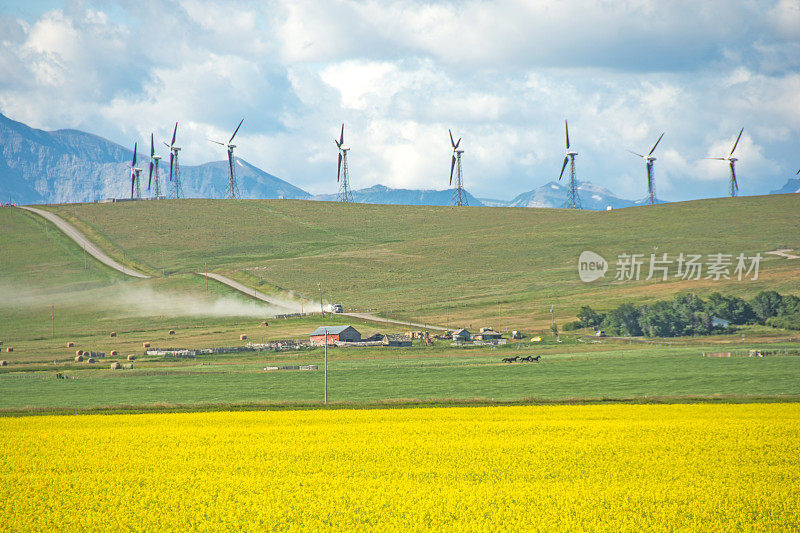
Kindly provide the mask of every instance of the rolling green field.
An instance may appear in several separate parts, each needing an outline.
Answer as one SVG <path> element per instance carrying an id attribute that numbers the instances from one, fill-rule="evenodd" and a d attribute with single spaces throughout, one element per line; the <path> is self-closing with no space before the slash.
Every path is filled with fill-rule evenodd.
<path id="1" fill-rule="evenodd" d="M 628 302 L 644 302 L 683 291 L 702 295 L 715 290 L 746 297 L 766 288 L 796 294 L 800 291 L 800 261 L 765 255 L 758 280 L 677 280 L 675 264 L 668 281 L 613 281 L 618 254 L 667 253 L 674 259 L 680 254 L 760 254 L 782 246 L 800 249 L 800 199 L 795 195 L 758 197 L 726 198 L 642 207 L 605 212 L 518 208 L 395 206 L 280 200 L 200 200 L 62 205 L 49 207 L 98 241 L 117 258 L 154 275 L 164 266 L 168 272 L 192 272 L 206 268 L 228 275 L 266 291 L 291 291 L 295 296 L 318 301 L 320 289 L 325 302 L 341 302 L 348 308 L 376 310 L 381 315 L 452 325 L 498 324 L 498 305 L 502 329 L 546 328 L 551 303 L 559 320 L 570 320 L 582 304 L 604 309 Z M 584 249 L 600 253 L 610 264 L 605 279 L 589 284 L 580 282 L 577 272 L 578 257 Z"/>
<path id="2" fill-rule="evenodd" d="M 448 340 L 405 348 L 331 349 L 328 398 L 336 404 L 500 402 L 758 400 L 798 401 L 800 392 L 800 335 L 763 326 L 745 327 L 735 334 L 638 342 L 585 337 L 578 332 L 556 339 L 548 332 L 550 304 L 555 304 L 557 322 L 571 321 L 578 306 L 588 304 L 600 310 L 625 302 L 641 303 L 690 291 L 701 295 L 714 290 L 747 297 L 767 288 L 800 295 L 800 261 L 765 255 L 758 281 L 721 280 L 613 282 L 613 263 L 606 279 L 586 285 L 578 279 L 576 264 L 580 251 L 593 250 L 614 263 L 618 253 L 703 253 L 763 253 L 781 246 L 800 248 L 800 212 L 794 195 L 701 201 L 598 213 L 560 210 L 383 206 L 292 201 L 222 201 L 200 200 L 47 206 L 80 228 L 112 256 L 155 277 L 146 280 L 130 279 L 84 256 L 79 247 L 39 217 L 20 210 L 0 209 L 0 338 L 8 366 L 0 367 L 0 413 L 117 408 L 212 408 L 319 405 L 322 398 L 322 371 L 264 371 L 264 367 L 322 363 L 322 350 L 221 354 L 180 361 L 145 355 L 143 345 L 192 349 L 243 345 L 240 334 L 255 342 L 303 338 L 322 321 L 319 316 L 274 320 L 268 307 L 193 272 L 206 269 L 226 274 L 262 291 L 310 303 L 318 298 L 393 318 L 475 329 L 484 325 L 524 331 L 526 339 L 498 347 L 453 347 Z M 353 324 L 363 335 L 400 332 L 410 328 L 328 314 L 324 324 Z M 73 361 L 76 349 L 119 353 L 91 364 Z M 541 363 L 502 364 L 501 357 L 542 354 Z M 126 362 L 128 355 L 135 355 L 134 370 L 110 370 L 110 361 Z M 750 348 L 787 353 L 759 358 L 743 357 Z M 731 358 L 704 358 L 702 352 L 735 352 Z"/>

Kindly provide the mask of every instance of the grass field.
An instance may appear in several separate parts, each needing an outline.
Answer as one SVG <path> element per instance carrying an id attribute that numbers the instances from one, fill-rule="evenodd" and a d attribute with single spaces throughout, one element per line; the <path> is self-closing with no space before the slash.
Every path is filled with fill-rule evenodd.
<path id="1" fill-rule="evenodd" d="M 556 304 L 556 316 L 567 320 L 586 302 L 601 310 L 627 301 L 642 302 L 684 291 L 702 294 L 715 290 L 746 297 L 766 288 L 793 293 L 800 291 L 800 262 L 765 255 L 758 281 L 721 280 L 613 282 L 615 258 L 621 253 L 667 253 L 674 259 L 680 253 L 763 253 L 783 245 L 800 250 L 800 206 L 796 195 L 715 199 L 602 212 L 515 208 L 452 208 L 416 206 L 388 206 L 275 200 L 230 202 L 209 200 L 67 205 L 50 207 L 109 248 L 117 257 L 154 274 L 163 262 L 169 272 L 186 272 L 207 268 L 232 275 L 266 290 L 286 290 L 309 299 L 318 299 L 318 282 L 326 301 L 342 301 L 346 307 L 377 310 L 385 315 L 464 325 L 497 321 L 499 302 L 502 326 L 517 329 L 546 326 L 550 304 Z M 579 280 L 576 266 L 580 252 L 592 249 L 609 260 L 611 270 L 605 280 L 586 285 Z"/>
<path id="2" fill-rule="evenodd" d="M 493 531 L 795 531 L 800 524 L 800 404 L 752 404 L 736 405 L 563 406 L 165 414 L 0 418 L 0 500 L 0 528 L 4 531 L 166 530 Z"/>
<path id="3" fill-rule="evenodd" d="M 262 291 L 318 298 L 317 279 L 328 301 L 342 301 L 346 307 L 378 310 L 385 315 L 453 326 L 497 325 L 497 300 L 501 300 L 500 329 L 522 329 L 528 338 L 547 330 L 549 303 L 555 302 L 559 320 L 566 320 L 582 302 L 601 308 L 619 301 L 643 301 L 679 290 L 712 290 L 748 295 L 765 288 L 798 293 L 798 262 L 766 256 L 759 282 L 580 283 L 574 266 L 580 248 L 647 253 L 649 243 L 664 240 L 669 251 L 762 253 L 779 245 L 795 246 L 798 217 L 791 196 L 696 202 L 604 213 L 525 209 L 468 209 L 356 205 L 286 201 L 189 201 L 51 206 L 121 260 L 155 275 L 149 280 L 130 280 L 90 259 L 77 246 L 31 213 L 0 209 L 0 247 L 0 339 L 15 350 L 1 356 L 11 364 L 0 368 L 0 412 L 133 407 L 217 408 L 227 405 L 318 405 L 322 397 L 321 371 L 263 371 L 265 366 L 322 363 L 321 349 L 281 354 L 229 354 L 177 362 L 144 356 L 144 341 L 155 347 L 200 348 L 241 345 L 240 334 L 255 342 L 303 338 L 320 323 L 319 315 L 260 324 L 271 310 L 218 283 L 208 282 L 191 272 L 206 267 L 230 275 Z M 740 334 L 642 344 L 564 336 L 558 344 L 548 332 L 542 343 L 511 342 L 505 347 L 452 348 L 448 343 L 399 349 L 332 350 L 330 360 L 329 396 L 332 403 L 347 405 L 414 402 L 649 401 L 796 399 L 800 396 L 800 357 L 706 359 L 701 352 L 758 349 L 800 350 L 798 335 L 763 327 L 749 327 Z M 400 332 L 408 328 L 328 315 L 325 324 L 353 324 L 364 334 Z M 120 354 L 91 364 L 73 362 L 76 349 Z M 502 356 L 542 354 L 541 364 L 502 365 Z M 735 225 L 740 236 L 728 238 L 709 231 L 713 220 Z M 733 207 L 740 213 L 769 211 L 776 216 L 746 222 L 725 213 Z M 125 361 L 129 354 L 137 357 L 133 371 L 110 371 L 111 360 Z M 57 372 L 76 379 L 55 380 Z M 52 331 L 51 311 L 55 310 L 55 336 Z M 159 276 L 161 260 L 168 276 Z"/>

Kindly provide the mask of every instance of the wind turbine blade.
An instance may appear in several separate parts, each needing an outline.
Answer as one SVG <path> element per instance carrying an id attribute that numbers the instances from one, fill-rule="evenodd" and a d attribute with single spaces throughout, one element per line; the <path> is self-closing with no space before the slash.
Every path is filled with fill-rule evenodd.
<path id="1" fill-rule="evenodd" d="M 148 187 L 148 191 L 150 190 L 152 178 L 152 174 L 154 165 L 152 158 L 151 159 L 149 166 L 149 172 Z"/>
<path id="2" fill-rule="evenodd" d="M 800 175 L 800 169 L 798 169 L 798 172 L 797 170 L 796 175 Z"/>
<path id="3" fill-rule="evenodd" d="M 720 160 L 724 161 L 728 159 L 726 158 L 712 157 L 709 157 L 705 158 L 702 159 L 706 160 Z"/>
<path id="4" fill-rule="evenodd" d="M 566 147 L 568 151 L 570 147 L 570 145 L 568 131 L 568 124 L 566 119 L 565 118 L 565 122 L 566 142 Z"/>
<path id="5" fill-rule="evenodd" d="M 154 136 L 152 132 L 151 135 L 151 161 L 154 155 Z"/>
<path id="6" fill-rule="evenodd" d="M 741 137 L 743 132 L 743 128 L 742 128 L 732 149 L 730 153 L 729 157 L 732 157 L 733 153 L 735 150 Z"/>
<path id="7" fill-rule="evenodd" d="M 456 146 L 456 145 L 450 129 L 448 129 L 449 135 L 450 135 L 451 145 L 455 150 Z"/>
<path id="8" fill-rule="evenodd" d="M 174 152 L 171 151 L 170 154 L 170 181 L 173 181 L 173 166 L 174 156 Z"/>
<path id="9" fill-rule="evenodd" d="M 457 149 L 459 147 L 461 140 L 461 139 L 460 137 L 456 143 L 454 148 Z"/>
<path id="10" fill-rule="evenodd" d="M 642 158 L 646 157 L 641 154 L 639 154 L 630 150 L 626 150 L 629 152 L 633 154 Z"/>
<path id="11" fill-rule="evenodd" d="M 664 134 L 663 131 L 661 135 L 653 147 L 648 154 L 648 156 L 652 154 L 658 145 Z"/>
<path id="12" fill-rule="evenodd" d="M 337 184 L 340 180 L 341 168 L 342 159 L 342 156 L 341 151 L 338 155 L 337 177 Z"/>
<path id="13" fill-rule="evenodd" d="M 337 146 L 337 148 L 341 148 L 341 145 L 337 139 L 334 139 L 334 141 Z"/>
<path id="14" fill-rule="evenodd" d="M 217 141 L 209 139 L 207 139 L 211 142 L 218 144 L 222 146 L 226 146 L 225 143 L 224 143 Z"/>
<path id="15" fill-rule="evenodd" d="M 559 178 L 559 182 L 560 181 L 563 175 L 565 168 L 567 165 L 568 161 L 568 157 L 565 157 L 564 160 Z"/>
<path id="16" fill-rule="evenodd" d="M 133 168 L 136 164 L 137 156 L 137 143 L 135 142 L 133 153 L 133 157 L 131 165 Z"/>
<path id="17" fill-rule="evenodd" d="M 134 190 L 135 174 L 133 171 L 131 174 L 131 199 L 135 198 L 134 197 Z"/>
<path id="18" fill-rule="evenodd" d="M 455 162 L 456 162 L 456 158 L 455 154 L 453 154 L 451 162 L 451 166 L 450 179 L 449 184 L 452 185 L 452 180 Z"/>
<path id="19" fill-rule="evenodd" d="M 176 141 L 176 135 L 178 123 L 177 121 L 174 128 L 171 144 L 173 146 L 174 146 Z"/>
<path id="20" fill-rule="evenodd" d="M 228 143 L 232 142 L 239 129 L 242 124 L 244 119 L 242 119 L 238 125 L 236 129 L 230 139 Z"/>
<path id="21" fill-rule="evenodd" d="M 339 145 L 340 146 L 344 144 L 344 123 L 342 123 L 340 136 Z"/>
<path id="22" fill-rule="evenodd" d="M 730 163 L 731 172 L 731 176 L 734 188 L 734 190 L 738 192 L 738 184 L 735 172 L 735 168 L 733 164 L 733 162 Z"/>

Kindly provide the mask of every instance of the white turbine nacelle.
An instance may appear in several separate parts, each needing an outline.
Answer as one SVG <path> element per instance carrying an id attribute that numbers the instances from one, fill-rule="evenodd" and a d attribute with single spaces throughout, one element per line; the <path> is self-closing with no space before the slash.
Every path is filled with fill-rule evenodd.
<path id="1" fill-rule="evenodd" d="M 154 155 L 153 154 L 152 159 L 157 160 L 163 159 L 162 158 L 162 157 L 158 155 Z"/>
<path id="2" fill-rule="evenodd" d="M 734 162 L 738 161 L 738 158 L 729 157 L 727 161 Z"/>
<path id="3" fill-rule="evenodd" d="M 657 158 L 652 156 L 649 156 L 645 158 L 648 162 L 652 162 L 656 160 L 657 160 Z"/>
<path id="4" fill-rule="evenodd" d="M 578 153 L 573 151 L 567 151 L 566 154 L 567 156 L 571 156 L 573 157 L 577 155 L 578 155 Z"/>

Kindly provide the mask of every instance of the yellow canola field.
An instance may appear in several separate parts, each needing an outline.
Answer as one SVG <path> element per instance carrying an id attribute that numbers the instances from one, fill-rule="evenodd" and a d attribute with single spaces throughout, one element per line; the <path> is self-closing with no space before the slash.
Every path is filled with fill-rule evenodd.
<path id="1" fill-rule="evenodd" d="M 800 405 L 793 404 L 498 407 L 124 415 L 51 416 L 0 419 L 0 531 L 136 530 L 141 531 L 200 530 L 501 531 L 638 531 L 647 530 L 760 531 L 797 530 L 800 525 Z"/>

